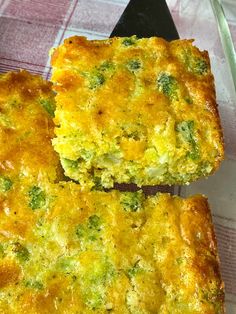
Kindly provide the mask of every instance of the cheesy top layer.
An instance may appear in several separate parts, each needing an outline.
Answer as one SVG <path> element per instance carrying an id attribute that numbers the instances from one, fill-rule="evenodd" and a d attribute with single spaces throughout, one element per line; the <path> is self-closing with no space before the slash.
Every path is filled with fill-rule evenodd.
<path id="1" fill-rule="evenodd" d="M 112 187 L 114 182 L 123 183 L 135 183 L 140 186 L 145 185 L 186 183 L 208 175 L 218 168 L 220 162 L 223 158 L 223 143 L 215 96 L 214 81 L 211 73 L 208 53 L 193 46 L 191 40 L 178 40 L 169 43 L 160 38 L 138 39 L 134 36 L 129 38 L 116 38 L 90 41 L 83 37 L 74 37 L 65 40 L 64 44 L 55 49 L 52 54 L 53 75 L 52 80 L 55 84 L 54 88 L 57 93 L 55 119 L 56 128 L 53 143 L 56 150 L 60 155 L 66 175 L 80 182 L 82 186 L 90 188 L 99 186 Z"/>
<path id="2" fill-rule="evenodd" d="M 77 314 L 96 313 L 143 314 L 156 313 L 165 314 L 169 313 L 210 314 L 223 313 L 223 285 L 220 278 L 218 258 L 214 233 L 207 201 L 203 196 L 195 196 L 187 199 L 161 194 L 147 198 L 140 192 L 122 192 L 115 191 L 107 192 L 95 191 L 87 193 L 81 191 L 79 185 L 70 182 L 57 184 L 41 183 L 33 186 L 31 182 L 20 184 L 15 182 L 8 191 L 0 193 L 0 313 L 33 313 L 69 313 Z"/>

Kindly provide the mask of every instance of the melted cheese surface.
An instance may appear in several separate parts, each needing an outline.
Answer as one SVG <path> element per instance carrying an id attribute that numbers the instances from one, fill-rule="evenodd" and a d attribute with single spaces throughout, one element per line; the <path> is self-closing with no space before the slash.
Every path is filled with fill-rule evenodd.
<path id="1" fill-rule="evenodd" d="M 118 38 L 90 41 L 83 37 L 76 36 L 65 40 L 63 45 L 56 48 L 52 54 L 53 75 L 52 80 L 55 84 L 57 109 L 55 113 L 56 137 L 53 141 L 55 149 L 60 155 L 65 174 L 71 178 L 80 182 L 83 187 L 90 189 L 99 180 L 104 187 L 112 187 L 114 182 L 144 185 L 187 183 L 208 175 L 218 168 L 220 162 L 223 158 L 223 147 L 221 130 L 215 97 L 214 81 L 210 69 L 210 62 L 207 52 L 194 47 L 191 40 L 179 40 L 169 43 L 160 38 L 138 39 L 134 36 L 130 38 Z"/>
<path id="2" fill-rule="evenodd" d="M 137 313 L 221 313 L 223 300 L 223 285 L 220 278 L 215 239 L 207 201 L 204 197 L 200 196 L 184 199 L 163 194 L 145 198 L 141 192 L 103 192 L 95 191 L 87 193 L 81 191 L 80 187 L 74 183 L 67 182 L 58 184 L 41 184 L 32 204 L 32 185 L 19 186 L 15 183 L 8 192 L 0 197 L 0 312 L 9 313 Z"/>

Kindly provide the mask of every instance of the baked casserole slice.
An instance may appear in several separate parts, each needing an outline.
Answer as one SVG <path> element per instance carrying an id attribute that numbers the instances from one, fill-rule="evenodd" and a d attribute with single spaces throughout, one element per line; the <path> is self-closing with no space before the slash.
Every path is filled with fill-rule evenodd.
<path id="1" fill-rule="evenodd" d="M 11 188 L 15 181 L 21 180 L 22 184 L 24 180 L 32 180 L 30 181 L 44 180 L 55 181 L 61 174 L 60 165 L 60 161 L 51 144 L 51 140 L 54 135 L 54 127 L 53 120 L 55 103 L 54 98 L 54 93 L 51 88 L 51 83 L 45 81 L 40 77 L 25 71 L 19 72 L 11 72 L 0 75 L 0 171 L 0 191 L 4 192 Z"/>
<path id="2" fill-rule="evenodd" d="M 223 158 L 223 145 L 221 128 L 217 109 L 213 76 L 211 72 L 208 53 L 200 50 L 192 45 L 192 40 L 177 40 L 170 43 L 160 38 L 138 39 L 134 36 L 129 38 L 115 38 L 89 41 L 84 37 L 74 37 L 65 40 L 63 44 L 52 51 L 51 63 L 53 68 L 52 80 L 55 84 L 56 100 L 55 122 L 56 126 L 54 144 L 55 150 L 59 153 L 66 175 L 88 188 L 99 186 L 108 188 L 113 186 L 114 182 L 123 183 L 135 183 L 139 186 L 162 184 L 185 184 L 214 172 Z"/>
<path id="3" fill-rule="evenodd" d="M 224 291 L 219 269 L 219 261 L 214 232 L 207 200 L 202 196 L 195 196 L 185 199 L 164 194 L 158 194 L 147 198 L 140 192 L 99 191 L 83 192 L 77 184 L 70 182 L 55 184 L 44 183 L 39 186 L 23 185 L 16 184 L 0 198 L 0 313 L 35 313 L 51 314 L 56 313 L 109 313 L 128 314 L 171 313 L 208 314 L 224 313 Z"/>

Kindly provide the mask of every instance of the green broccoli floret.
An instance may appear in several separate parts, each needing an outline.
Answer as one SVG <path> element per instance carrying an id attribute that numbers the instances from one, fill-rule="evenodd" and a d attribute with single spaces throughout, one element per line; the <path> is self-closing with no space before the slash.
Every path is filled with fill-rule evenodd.
<path id="1" fill-rule="evenodd" d="M 77 262 L 75 257 L 71 256 L 63 256 L 59 258 L 57 262 L 57 266 L 59 270 L 65 272 L 63 273 L 69 274 L 71 275 L 75 269 L 75 266 Z"/>
<path id="2" fill-rule="evenodd" d="M 186 50 L 188 51 L 184 51 L 182 55 L 182 59 L 184 63 L 188 70 L 189 71 L 195 74 L 200 75 L 206 74 L 208 71 L 208 66 L 207 62 L 203 59 L 199 57 L 194 56 L 191 51 L 192 50 Z"/>
<path id="3" fill-rule="evenodd" d="M 196 58 L 194 68 L 194 72 L 197 74 L 201 75 L 205 74 L 208 70 L 208 66 L 205 60 L 198 58 Z"/>
<path id="4" fill-rule="evenodd" d="M 108 70 L 114 69 L 114 64 L 112 62 L 108 61 L 104 61 L 98 68 L 98 70 L 104 72 Z"/>
<path id="5" fill-rule="evenodd" d="M 0 244 L 0 258 L 3 258 L 5 256 L 4 249 L 2 244 Z"/>
<path id="6" fill-rule="evenodd" d="M 140 61 L 136 60 L 132 60 L 128 62 L 127 65 L 128 69 L 132 72 L 134 72 L 139 69 L 141 68 L 141 64 Z"/>
<path id="7" fill-rule="evenodd" d="M 88 222 L 88 227 L 89 229 L 93 229 L 99 231 L 101 230 L 101 223 L 102 225 L 101 219 L 100 217 L 96 215 L 93 215 L 89 217 Z"/>
<path id="8" fill-rule="evenodd" d="M 92 74 L 90 78 L 89 87 L 91 89 L 95 89 L 101 86 L 105 82 L 105 78 L 103 74 L 98 72 L 93 74 Z"/>
<path id="9" fill-rule="evenodd" d="M 130 46 L 134 45 L 136 42 L 138 38 L 136 37 L 138 36 L 134 36 L 130 37 L 124 38 L 123 42 L 122 40 L 122 45 L 127 47 Z"/>
<path id="10" fill-rule="evenodd" d="M 41 106 L 46 110 L 51 117 L 54 117 L 55 116 L 54 111 L 55 113 L 55 104 L 53 100 L 49 99 L 41 99 L 40 102 Z"/>
<path id="11" fill-rule="evenodd" d="M 25 287 L 27 287 L 38 290 L 42 290 L 43 289 L 43 285 L 40 281 L 34 280 L 36 281 L 29 280 L 25 282 Z"/>
<path id="12" fill-rule="evenodd" d="M 135 212 L 141 209 L 142 206 L 143 196 L 142 192 L 138 191 L 136 192 L 123 192 L 121 198 L 121 204 L 125 211 L 134 212 Z"/>
<path id="13" fill-rule="evenodd" d="M 6 192 L 11 189 L 11 188 L 13 184 L 10 178 L 3 176 L 0 175 L 0 192 Z"/>
<path id="14" fill-rule="evenodd" d="M 69 169 L 67 168 L 76 169 L 78 168 L 78 163 L 79 165 L 80 160 L 72 160 L 65 158 L 62 159 L 62 164 L 64 168 Z"/>
<path id="15" fill-rule="evenodd" d="M 30 254 L 27 248 L 22 245 L 18 242 L 14 243 L 13 251 L 16 255 L 16 257 L 20 260 L 18 261 L 24 262 L 28 261 L 30 258 Z"/>
<path id="16" fill-rule="evenodd" d="M 178 98 L 177 92 L 178 88 L 178 84 L 176 78 L 173 76 L 166 73 L 162 73 L 158 76 L 157 83 L 159 91 L 163 92 L 167 97 L 173 100 L 177 100 Z"/>
<path id="17" fill-rule="evenodd" d="M 44 192 L 40 187 L 34 186 L 28 192 L 30 198 L 29 205 L 33 210 L 41 208 L 46 205 L 46 196 Z"/>
<path id="18" fill-rule="evenodd" d="M 190 159 L 195 160 L 199 159 L 200 156 L 198 148 L 195 142 L 192 146 L 192 151 L 190 151 L 187 155 Z"/>
<path id="19" fill-rule="evenodd" d="M 192 103 L 193 105 L 193 99 L 190 97 L 188 96 L 183 99 L 187 102 L 186 103 L 191 105 Z"/>
<path id="20" fill-rule="evenodd" d="M 199 158 L 199 153 L 198 149 L 194 136 L 194 121 L 190 120 L 186 121 L 183 121 L 177 124 L 176 129 L 181 135 L 185 141 L 187 141 L 191 146 L 192 149 L 189 153 L 188 151 L 188 156 L 193 160 L 195 160 Z"/>
<path id="21" fill-rule="evenodd" d="M 92 188 L 92 190 L 98 190 L 102 191 L 103 190 L 102 181 L 101 183 L 101 178 L 99 177 L 95 177 L 97 176 L 93 177 L 93 181 L 94 185 Z"/>
<path id="22" fill-rule="evenodd" d="M 78 226 L 77 224 L 76 230 L 76 234 L 78 237 L 79 238 L 85 237 L 86 233 L 86 228 L 83 224 L 79 224 Z"/>
<path id="23" fill-rule="evenodd" d="M 139 265 L 139 261 L 137 261 L 134 265 L 134 266 L 128 269 L 127 274 L 129 278 L 131 278 L 142 272 L 143 270 Z"/>
<path id="24" fill-rule="evenodd" d="M 96 215 L 93 215 L 89 217 L 87 223 L 77 225 L 75 234 L 76 232 L 77 237 L 81 239 L 85 245 L 89 243 L 91 241 L 96 241 L 99 237 L 99 233 L 101 230 L 102 225 L 102 221 L 100 217 Z"/>
<path id="25" fill-rule="evenodd" d="M 178 265 L 181 265 L 183 263 L 184 259 L 183 257 L 180 257 L 176 258 L 176 261 Z"/>
<path id="26" fill-rule="evenodd" d="M 176 130 L 181 133 L 181 134 L 185 140 L 191 143 L 194 141 L 194 135 L 193 137 L 194 129 L 194 121 L 190 120 L 188 121 L 183 121 L 177 124 Z"/>
<path id="27" fill-rule="evenodd" d="M 81 149 L 79 153 L 80 153 L 81 158 L 77 159 L 77 163 L 79 163 L 83 161 L 90 161 L 93 156 L 93 153 L 90 151 L 85 149 Z"/>
<path id="28" fill-rule="evenodd" d="M 93 69 L 92 71 L 88 73 L 89 72 L 82 74 L 88 79 L 89 83 L 89 88 L 93 90 L 100 88 L 105 82 L 106 80 L 106 76 L 109 78 L 114 68 L 114 64 L 113 63 L 109 61 L 106 61 L 101 64 Z"/>
<path id="29" fill-rule="evenodd" d="M 94 291 L 88 290 L 88 292 L 84 294 L 84 297 L 86 301 L 87 306 L 93 310 L 99 309 L 101 306 L 103 302 L 103 297 L 101 293 Z"/>

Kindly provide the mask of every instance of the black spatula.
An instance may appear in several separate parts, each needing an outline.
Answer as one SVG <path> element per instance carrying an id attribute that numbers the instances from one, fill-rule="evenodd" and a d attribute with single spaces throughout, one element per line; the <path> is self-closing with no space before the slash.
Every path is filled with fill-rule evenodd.
<path id="1" fill-rule="evenodd" d="M 110 37 L 118 36 L 123 37 L 135 35 L 138 37 L 149 37 L 156 36 L 164 38 L 167 40 L 172 40 L 180 38 L 167 5 L 165 0 L 131 0 L 127 6 L 121 17 L 118 22 L 111 34 Z"/>

